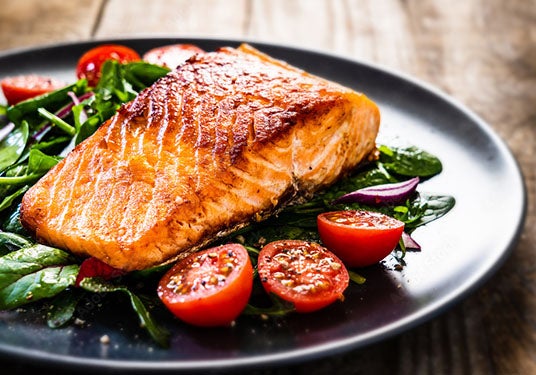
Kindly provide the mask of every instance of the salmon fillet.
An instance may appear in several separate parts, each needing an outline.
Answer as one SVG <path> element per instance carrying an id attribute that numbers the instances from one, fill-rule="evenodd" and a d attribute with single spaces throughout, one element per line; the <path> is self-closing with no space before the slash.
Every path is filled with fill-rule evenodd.
<path id="1" fill-rule="evenodd" d="M 228 47 L 195 56 L 142 92 L 70 153 L 24 195 L 21 210 L 21 222 L 40 242 L 68 250 L 80 256 L 93 256 L 114 267 L 127 271 L 143 269 L 177 259 L 208 244 L 212 241 L 252 222 L 262 220 L 284 205 L 324 188 L 352 169 L 374 149 L 380 118 L 378 107 L 364 95 L 307 73 L 266 55 L 246 44 L 236 49 Z"/>

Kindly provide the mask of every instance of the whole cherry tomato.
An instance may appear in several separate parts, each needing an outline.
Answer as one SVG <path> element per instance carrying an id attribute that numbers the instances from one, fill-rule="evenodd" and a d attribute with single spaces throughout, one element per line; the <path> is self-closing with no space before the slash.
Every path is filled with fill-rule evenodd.
<path id="1" fill-rule="evenodd" d="M 116 60 L 121 63 L 127 63 L 141 60 L 140 55 L 134 50 L 126 46 L 114 44 L 105 44 L 93 48 L 89 50 L 81 56 L 78 62 L 76 70 L 76 74 L 78 78 L 86 78 L 90 86 L 96 86 L 99 80 L 101 72 L 101 68 L 104 62 L 111 59 Z"/>
<path id="2" fill-rule="evenodd" d="M 196 54 L 205 52 L 200 48 L 191 44 L 174 44 L 155 48 L 148 51 L 143 55 L 143 60 L 156 65 L 164 66 L 170 69 L 174 69 L 179 65 L 183 63 L 191 57 Z"/>

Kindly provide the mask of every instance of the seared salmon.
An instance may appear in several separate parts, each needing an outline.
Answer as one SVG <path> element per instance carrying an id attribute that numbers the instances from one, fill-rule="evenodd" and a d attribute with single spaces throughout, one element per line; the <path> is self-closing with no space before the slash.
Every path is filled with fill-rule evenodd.
<path id="1" fill-rule="evenodd" d="M 82 256 L 93 256 L 114 267 L 126 271 L 143 269 L 174 260 L 252 222 L 264 219 L 282 207 L 326 187 L 356 167 L 374 148 L 380 120 L 378 107 L 363 94 L 308 73 L 265 55 L 247 44 L 236 48 L 225 47 L 217 51 L 196 55 L 142 92 L 70 153 L 22 197 L 21 222 L 40 242 L 68 250 Z"/>

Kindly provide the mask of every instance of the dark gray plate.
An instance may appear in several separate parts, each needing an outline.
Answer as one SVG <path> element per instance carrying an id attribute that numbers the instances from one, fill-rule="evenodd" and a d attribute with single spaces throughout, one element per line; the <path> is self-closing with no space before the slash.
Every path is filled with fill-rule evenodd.
<path id="1" fill-rule="evenodd" d="M 420 191 L 452 195 L 458 200 L 455 208 L 444 218 L 416 231 L 415 237 L 423 246 L 422 252 L 407 254 L 407 265 L 401 273 L 381 266 L 372 267 L 362 272 L 367 278 L 366 285 L 350 287 L 345 301 L 314 314 L 290 316 L 282 320 L 263 322 L 256 319 L 240 318 L 235 327 L 226 329 L 199 329 L 185 326 L 164 313 L 159 318 L 173 334 L 171 349 L 157 348 L 138 326 L 125 301 L 99 307 L 99 300 L 95 300 L 94 315 L 85 325 L 53 330 L 47 328 L 41 313 L 0 312 L 0 353 L 16 360 L 71 369 L 130 370 L 221 370 L 302 361 L 352 349 L 385 339 L 413 327 L 442 312 L 480 285 L 502 264 L 518 238 L 524 219 L 526 199 L 523 181 L 517 164 L 504 144 L 484 122 L 467 109 L 436 90 L 412 79 L 372 66 L 327 54 L 265 44 L 255 44 L 259 49 L 308 71 L 364 92 L 379 104 L 382 111 L 381 140 L 398 140 L 419 146 L 439 156 L 444 165 L 444 172 L 421 186 Z M 40 73 L 73 81 L 77 58 L 99 41 L 8 52 L 0 55 L 0 77 L 28 73 Z M 190 42 L 210 51 L 225 45 L 237 45 L 238 41 L 195 39 L 137 39 L 117 41 L 131 46 L 141 53 L 153 47 L 173 43 Z M 110 337 L 110 345 L 102 345 L 99 340 L 104 333 Z"/>

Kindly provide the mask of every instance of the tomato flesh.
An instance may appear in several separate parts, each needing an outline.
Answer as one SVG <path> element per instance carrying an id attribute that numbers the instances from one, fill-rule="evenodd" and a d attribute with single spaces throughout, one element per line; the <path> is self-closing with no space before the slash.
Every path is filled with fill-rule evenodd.
<path id="1" fill-rule="evenodd" d="M 253 268 L 247 250 L 240 244 L 227 244 L 192 254 L 180 261 L 169 270 L 160 281 L 157 291 L 160 298 L 169 310 L 180 319 L 190 324 L 200 326 L 223 326 L 228 325 L 237 318 L 249 301 L 253 285 Z"/>
<path id="2" fill-rule="evenodd" d="M 76 74 L 79 79 L 84 78 L 88 79 L 88 84 L 93 87 L 97 85 L 100 78 L 102 65 L 108 60 L 115 60 L 121 63 L 127 63 L 141 60 L 140 55 L 134 50 L 126 46 L 115 44 L 105 44 L 93 48 L 84 53 L 79 59 L 76 70 Z"/>
<path id="3" fill-rule="evenodd" d="M 174 44 L 172 45 L 164 46 L 155 48 L 148 51 L 143 55 L 143 60 L 149 63 L 166 67 L 170 69 L 174 69 L 179 65 L 183 63 L 191 57 L 196 54 L 205 52 L 202 49 L 192 44 Z"/>
<path id="4" fill-rule="evenodd" d="M 1 87 L 8 104 L 13 105 L 25 100 L 53 91 L 65 86 L 64 82 L 48 77 L 37 75 L 19 75 L 21 76 L 7 77 L 0 82 Z"/>
<path id="5" fill-rule="evenodd" d="M 362 267 L 374 264 L 385 258 L 396 246 L 400 239 L 404 228 L 404 223 L 381 213 L 361 210 L 348 210 L 323 213 L 318 216 L 317 221 L 319 234 L 324 245 L 333 252 L 349 267 Z"/>
<path id="6" fill-rule="evenodd" d="M 336 301 L 343 298 L 343 293 L 349 282 L 349 275 L 341 260 L 325 248 L 316 243 L 298 240 L 283 240 L 273 242 L 263 247 L 259 254 L 257 268 L 262 285 L 268 293 L 273 293 L 283 300 L 293 303 L 297 312 L 312 312 L 327 306 Z"/>

